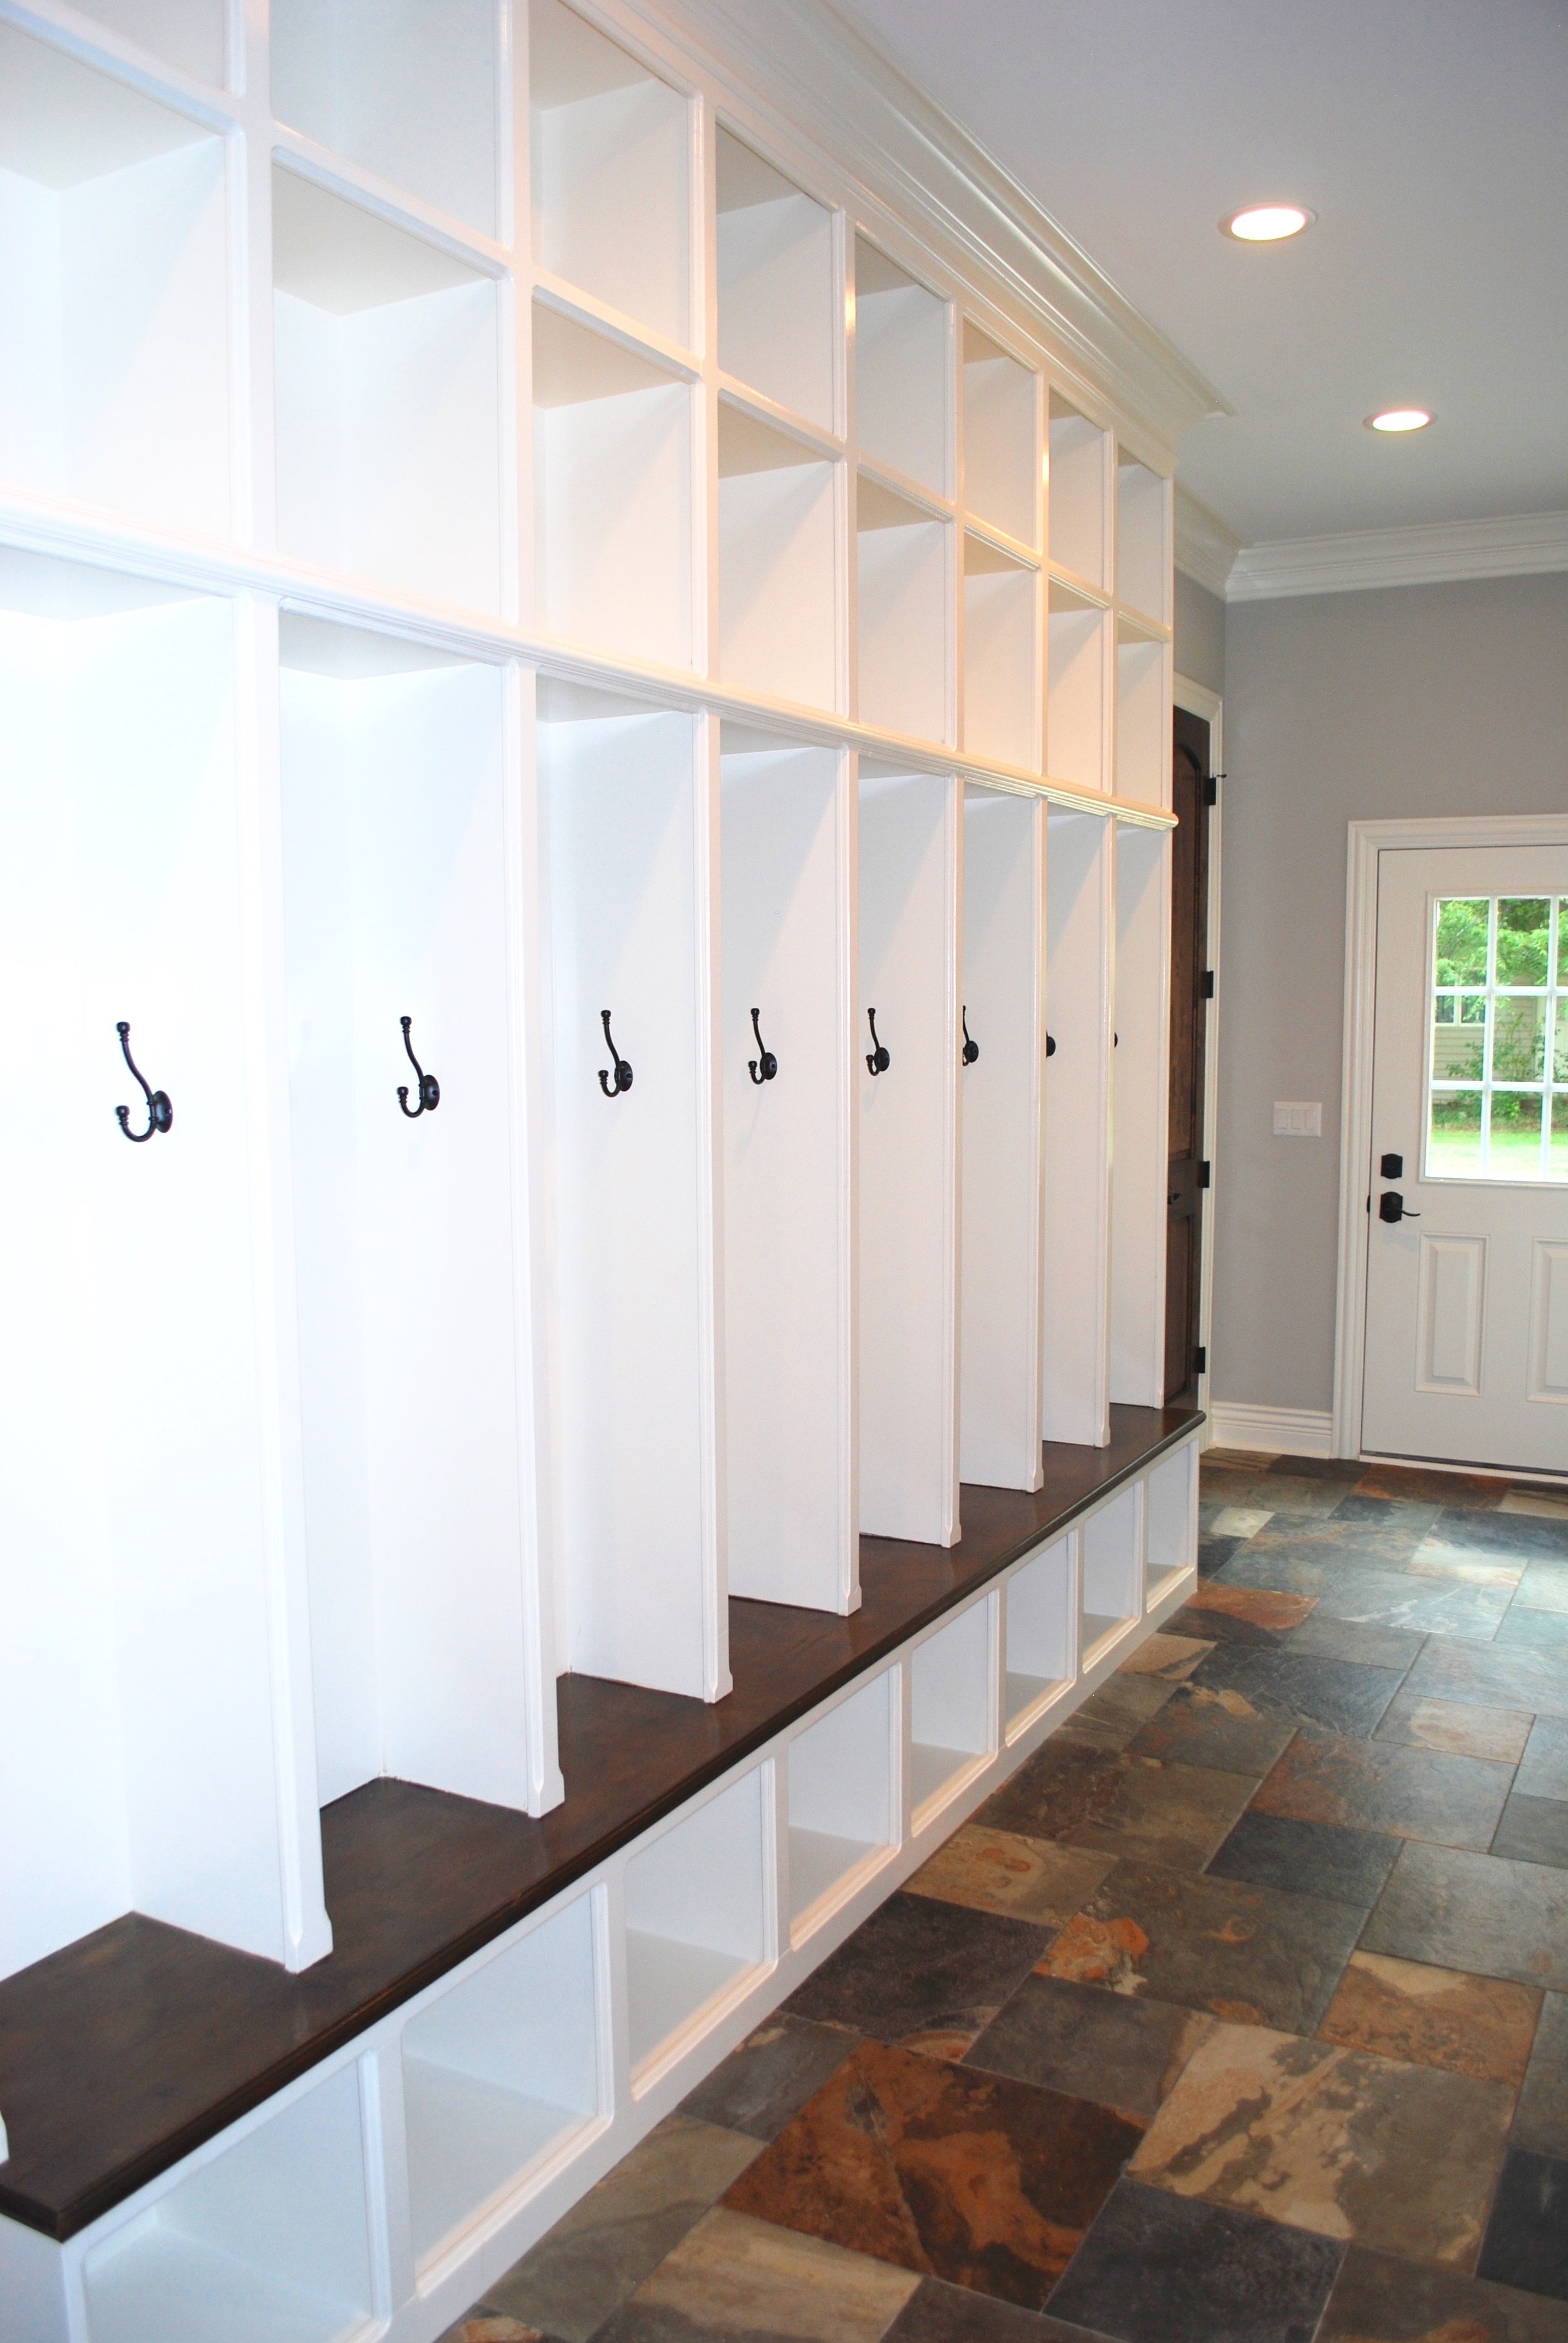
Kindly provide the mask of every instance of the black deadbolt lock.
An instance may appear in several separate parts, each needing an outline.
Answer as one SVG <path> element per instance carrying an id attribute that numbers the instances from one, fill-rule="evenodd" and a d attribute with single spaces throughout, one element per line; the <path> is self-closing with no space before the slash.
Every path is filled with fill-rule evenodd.
<path id="1" fill-rule="evenodd" d="M 1385 1179 L 1395 1180 L 1402 1176 L 1403 1167 L 1402 1155 L 1385 1151 L 1382 1156 L 1380 1163 L 1380 1175 Z"/>

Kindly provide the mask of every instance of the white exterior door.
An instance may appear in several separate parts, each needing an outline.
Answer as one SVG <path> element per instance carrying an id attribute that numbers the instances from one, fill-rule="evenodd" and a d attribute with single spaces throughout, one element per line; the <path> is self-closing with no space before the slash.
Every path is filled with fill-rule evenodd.
<path id="1" fill-rule="evenodd" d="M 1568 847 L 1383 848 L 1379 856 L 1376 982 L 1362 1448 L 1372 1453 L 1568 1473 Z"/>

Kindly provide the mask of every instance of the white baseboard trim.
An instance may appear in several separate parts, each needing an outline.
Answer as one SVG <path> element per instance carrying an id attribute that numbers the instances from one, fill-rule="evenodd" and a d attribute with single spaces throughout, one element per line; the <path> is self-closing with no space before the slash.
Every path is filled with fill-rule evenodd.
<path id="1" fill-rule="evenodd" d="M 1326 1412 L 1213 1402 L 1209 1410 L 1212 1445 L 1276 1453 L 1327 1458 L 1333 1454 L 1332 1413 Z"/>

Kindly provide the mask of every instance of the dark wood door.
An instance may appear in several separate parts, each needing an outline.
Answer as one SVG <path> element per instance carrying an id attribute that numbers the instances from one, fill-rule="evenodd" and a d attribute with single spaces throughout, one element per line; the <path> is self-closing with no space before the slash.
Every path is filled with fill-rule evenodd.
<path id="1" fill-rule="evenodd" d="M 1201 1299 L 1201 1250 L 1207 982 L 1208 830 L 1207 784 L 1210 771 L 1210 729 L 1207 722 L 1178 708 L 1173 725 L 1173 807 L 1178 819 L 1173 839 L 1171 925 L 1171 1030 L 1165 1381 L 1167 1403 L 1193 1390 L 1197 1381 Z"/>

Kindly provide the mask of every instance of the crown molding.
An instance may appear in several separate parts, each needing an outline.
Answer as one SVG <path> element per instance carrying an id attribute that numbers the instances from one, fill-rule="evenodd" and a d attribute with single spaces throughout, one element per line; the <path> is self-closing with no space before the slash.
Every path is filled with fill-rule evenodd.
<path id="1" fill-rule="evenodd" d="M 1568 571 L 1568 513 L 1558 512 L 1272 541 L 1244 547 L 1237 553 L 1225 591 L 1227 600 L 1236 601 Z"/>
<path id="2" fill-rule="evenodd" d="M 1241 541 L 1222 520 L 1185 489 L 1178 478 L 1174 497 L 1174 567 L 1217 597 L 1224 599 L 1234 564 L 1241 549 Z"/>
<path id="3" fill-rule="evenodd" d="M 621 0 L 651 26 L 670 28 L 756 109 L 775 115 L 795 139 L 809 141 L 840 176 L 853 177 L 879 206 L 908 219 L 957 270 L 983 270 L 1034 323 L 1042 347 L 1104 402 L 1155 435 L 1168 452 L 1198 419 L 1233 411 L 1212 386 L 1169 343 L 1005 168 L 827 0 Z"/>

